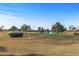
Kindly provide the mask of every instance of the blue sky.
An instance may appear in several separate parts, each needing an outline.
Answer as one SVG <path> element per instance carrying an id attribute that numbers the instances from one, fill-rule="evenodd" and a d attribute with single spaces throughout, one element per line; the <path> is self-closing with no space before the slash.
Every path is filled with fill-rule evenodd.
<path id="1" fill-rule="evenodd" d="M 79 4 L 75 3 L 76 4 L 69 3 L 71 4 L 65 3 L 43 3 L 45 4 L 41 3 L 36 3 L 38 4 L 30 3 L 21 3 L 17 4 L 16 2 L 16 4 L 4 3 L 5 4 L 0 4 L 0 26 L 3 25 L 6 27 L 4 28 L 9 28 L 13 25 L 15 25 L 20 28 L 20 26 L 24 24 L 31 25 L 33 29 L 37 29 L 38 26 L 43 27 L 47 29 L 47 28 L 51 29 L 52 24 L 55 24 L 55 22 L 59 22 L 65 26 L 66 27 L 70 26 L 68 25 L 73 25 L 77 27 L 79 27 Z"/>

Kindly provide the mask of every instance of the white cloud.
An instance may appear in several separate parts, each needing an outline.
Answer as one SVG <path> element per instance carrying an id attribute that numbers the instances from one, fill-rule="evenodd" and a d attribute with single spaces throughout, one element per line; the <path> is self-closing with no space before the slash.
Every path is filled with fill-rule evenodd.
<path id="1" fill-rule="evenodd" d="M 21 25 L 23 25 L 23 24 L 31 25 L 33 29 L 37 29 L 39 26 L 41 27 L 43 26 L 44 28 L 48 28 L 51 29 L 52 24 L 54 24 L 56 22 L 56 20 L 50 20 L 49 22 L 48 20 L 45 19 L 45 20 L 40 21 L 40 20 L 30 19 L 30 18 L 28 19 L 28 17 L 23 17 L 22 16 L 15 13 L 11 13 L 11 12 L 4 12 L 4 11 L 2 12 L 1 10 L 0 12 L 2 12 L 2 13 L 0 13 L 0 26 L 4 25 L 5 28 L 7 28 L 7 29 L 14 25 L 17 26 L 19 29 Z M 79 18 L 75 18 L 71 20 L 62 20 L 62 22 L 60 22 L 68 28 L 69 25 L 73 25 L 77 27 L 79 27 Z M 4 13 L 3 12 L 4 12 Z"/>
<path id="2" fill-rule="evenodd" d="M 33 27 L 31 28 L 37 29 L 37 27 L 41 26 L 42 27 L 43 26 L 45 28 L 50 28 L 51 25 L 50 25 L 48 21 L 43 21 L 33 20 L 25 18 L 23 18 L 20 16 L 18 16 L 10 14 L 5 13 L 1 13 L 0 16 L 0 26 L 5 25 L 3 26 L 7 29 L 14 25 L 18 27 L 18 29 L 21 25 L 25 24 L 30 25 Z"/>

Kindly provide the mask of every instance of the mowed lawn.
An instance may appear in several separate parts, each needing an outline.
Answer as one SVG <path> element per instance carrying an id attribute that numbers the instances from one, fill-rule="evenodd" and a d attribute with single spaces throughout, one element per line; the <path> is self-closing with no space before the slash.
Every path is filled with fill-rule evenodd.
<path id="1" fill-rule="evenodd" d="M 75 36 L 69 33 L 64 33 L 57 35 L 49 34 L 45 35 L 47 34 L 33 33 L 25 33 L 24 37 L 12 38 L 8 36 L 8 32 L 0 32 L 0 55 L 12 55 L 21 56 L 25 55 L 26 56 L 30 54 L 34 54 L 48 56 L 52 56 L 57 55 L 57 56 L 61 55 L 59 56 L 68 55 L 66 56 L 71 55 L 69 56 L 74 55 L 79 55 L 79 36 Z"/>

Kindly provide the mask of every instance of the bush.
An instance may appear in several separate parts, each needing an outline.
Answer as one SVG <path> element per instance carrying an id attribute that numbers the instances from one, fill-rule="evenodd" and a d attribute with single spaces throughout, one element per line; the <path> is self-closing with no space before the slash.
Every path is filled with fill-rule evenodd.
<path id="1" fill-rule="evenodd" d="M 74 35 L 78 35 L 79 37 L 79 33 L 75 32 L 74 31 Z"/>
<path id="2" fill-rule="evenodd" d="M 23 37 L 23 34 L 25 33 L 19 32 L 13 32 L 9 33 L 9 36 L 12 37 Z"/>

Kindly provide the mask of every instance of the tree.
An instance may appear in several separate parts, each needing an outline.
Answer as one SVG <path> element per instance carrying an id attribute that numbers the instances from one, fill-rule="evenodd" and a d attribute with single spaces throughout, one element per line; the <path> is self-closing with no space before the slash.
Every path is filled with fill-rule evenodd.
<path id="1" fill-rule="evenodd" d="M 38 27 L 38 31 L 42 33 L 44 32 L 44 31 L 43 27 Z"/>
<path id="2" fill-rule="evenodd" d="M 4 25 L 2 26 L 0 26 L 0 31 L 3 31 L 4 29 Z"/>
<path id="3" fill-rule="evenodd" d="M 52 25 L 52 31 L 57 33 L 58 34 L 60 32 L 62 32 L 66 30 L 66 28 L 63 28 L 65 27 L 58 22 L 55 23 L 57 24 Z"/>
<path id="4" fill-rule="evenodd" d="M 76 29 L 76 27 L 72 27 L 74 28 L 71 30 L 75 31 Z"/>
<path id="5" fill-rule="evenodd" d="M 69 27 L 69 31 L 70 29 L 72 32 L 73 25 L 70 25 Z"/>
<path id="6" fill-rule="evenodd" d="M 70 25 L 69 28 L 71 31 L 75 31 L 76 29 L 77 28 L 72 25 Z"/>
<path id="7" fill-rule="evenodd" d="M 38 32 L 42 31 L 41 30 L 41 27 L 38 27 Z"/>
<path id="8" fill-rule="evenodd" d="M 9 30 L 13 31 L 17 31 L 19 29 L 15 26 L 12 26 Z"/>
<path id="9" fill-rule="evenodd" d="M 44 31 L 43 27 L 41 27 L 41 31 L 39 32 L 43 33 Z"/>
<path id="10" fill-rule="evenodd" d="M 29 25 L 24 24 L 21 26 L 21 30 L 24 31 L 30 31 L 31 30 L 31 26 Z"/>
<path id="11" fill-rule="evenodd" d="M 48 29 L 45 31 L 48 33 L 51 31 Z"/>

